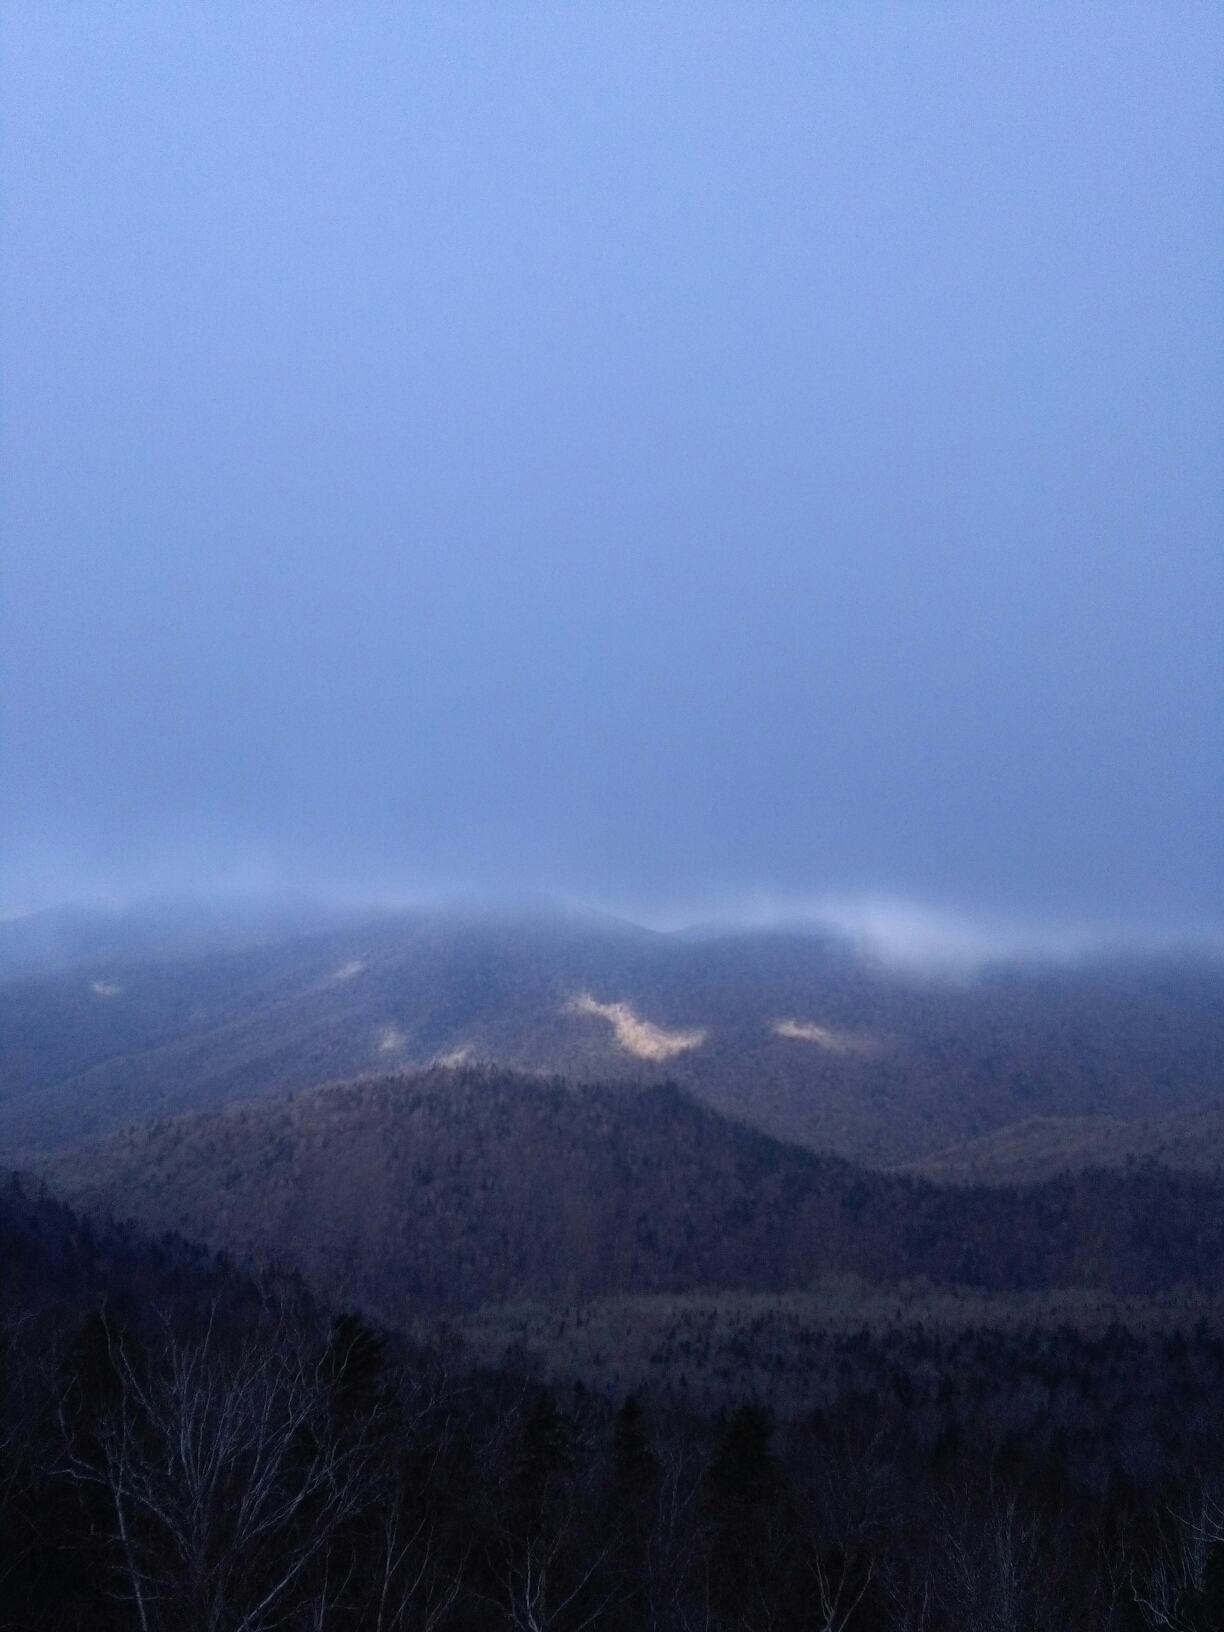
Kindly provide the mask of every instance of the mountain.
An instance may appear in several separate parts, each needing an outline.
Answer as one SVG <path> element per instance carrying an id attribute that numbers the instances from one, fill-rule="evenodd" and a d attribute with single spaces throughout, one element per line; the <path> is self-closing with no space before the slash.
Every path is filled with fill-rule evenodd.
<path id="1" fill-rule="evenodd" d="M 9 1336 L 33 1316 L 53 1306 L 81 1313 L 104 1301 L 125 1318 L 187 1309 L 224 1310 L 226 1319 L 256 1311 L 267 1291 L 197 1244 L 165 1232 L 156 1240 L 127 1221 L 94 1220 L 78 1214 L 38 1185 L 24 1184 L 12 1173 L 0 1183 L 0 1328 Z M 284 1287 L 300 1299 L 298 1287 Z"/>
<path id="2" fill-rule="evenodd" d="M 170 899 L 124 909 L 102 905 L 62 906 L 0 920 L 0 981 L 80 970 L 101 963 L 144 963 L 172 961 L 249 947 L 267 946 L 305 935 L 322 933 L 371 920 L 372 914 L 348 907 L 329 905 L 300 894 L 285 893 L 278 895 Z"/>
<path id="3" fill-rule="evenodd" d="M 1151 1169 L 1128 1175 L 1096 1171 L 1026 1189 L 942 1187 L 908 1176 L 878 1173 L 776 1141 L 704 1108 L 678 1088 L 579 1087 L 491 1070 L 438 1068 L 424 1073 L 363 1080 L 265 1103 L 165 1120 L 47 1164 L 47 1179 L 87 1211 L 130 1215 L 154 1230 L 172 1229 L 252 1261 L 298 1271 L 319 1296 L 398 1325 L 424 1314 L 526 1299 L 551 1304 L 623 1293 L 672 1293 L 719 1287 L 759 1291 L 807 1288 L 832 1275 L 853 1273 L 877 1284 L 915 1277 L 1005 1291 L 1075 1286 L 1142 1295 L 1179 1285 L 1224 1288 L 1224 1185 L 1216 1178 Z"/>
<path id="4" fill-rule="evenodd" d="M 905 1170 L 941 1183 L 1001 1185 L 1029 1184 L 1086 1168 L 1134 1169 L 1138 1165 L 1158 1164 L 1165 1167 L 1219 1175 L 1224 1172 L 1224 1110 L 1218 1109 L 1166 1117 L 1144 1117 L 1128 1120 L 1105 1116 L 1029 1118 L 908 1165 Z"/>
<path id="5" fill-rule="evenodd" d="M 989 969 L 972 981 L 937 981 L 874 965 L 836 937 L 792 934 L 671 936 L 611 920 L 540 910 L 532 913 L 387 915 L 255 944 L 150 958 L 148 937 L 107 952 L 96 950 L 68 968 L 16 976 L 0 984 L 0 1146 L 10 1161 L 52 1152 L 159 1117 L 268 1097 L 346 1077 L 467 1060 L 582 1081 L 648 1082 L 665 1075 L 717 1110 L 783 1140 L 882 1166 L 918 1161 L 1034 1117 L 1141 1119 L 1210 1111 L 1224 1095 L 1224 969 L 1213 963 L 1170 959 L 1064 968 L 1032 965 Z"/>

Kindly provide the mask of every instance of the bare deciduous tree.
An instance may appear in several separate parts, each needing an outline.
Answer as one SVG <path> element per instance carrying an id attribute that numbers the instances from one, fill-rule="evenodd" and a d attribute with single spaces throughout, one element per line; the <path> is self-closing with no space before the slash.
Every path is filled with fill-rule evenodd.
<path id="1" fill-rule="evenodd" d="M 1022 1515 L 1015 1496 L 999 1498 L 992 1491 L 980 1508 L 976 1504 L 950 1523 L 943 1542 L 942 1606 L 956 1627 L 964 1632 L 1042 1632 L 1059 1624 L 1047 1563 L 1043 1562 L 1039 1524 L 1034 1517 Z"/>
<path id="2" fill-rule="evenodd" d="M 369 1467 L 369 1434 L 335 1423 L 328 1385 L 299 1335 L 283 1330 L 249 1335 L 235 1353 L 226 1353 L 209 1331 L 196 1343 L 176 1338 L 169 1330 L 153 1354 L 139 1352 L 123 1338 L 103 1311 L 107 1355 L 115 1384 L 115 1400 L 103 1408 L 85 1434 L 62 1413 L 68 1478 L 102 1492 L 109 1511 L 119 1578 L 144 1632 L 167 1625 L 195 1632 L 262 1632 L 281 1623 L 315 1567 L 322 1566 L 322 1582 L 314 1597 L 324 1608 L 337 1595 L 328 1545 L 362 1500 Z"/>
<path id="3" fill-rule="evenodd" d="M 668 1445 L 661 1449 L 659 1475 L 645 1552 L 646 1618 L 652 1632 L 681 1628 L 683 1632 L 704 1632 L 711 1624 L 705 1535 L 699 1512 L 699 1494 L 709 1461 L 681 1445 Z M 696 1600 L 693 1591 L 697 1576 L 701 1578 Z"/>
<path id="4" fill-rule="evenodd" d="M 1162 1541 L 1132 1569 L 1131 1580 L 1134 1599 L 1145 1624 L 1155 1632 L 1201 1632 L 1210 1625 L 1206 1614 L 1210 1564 L 1224 1546 L 1224 1499 L 1219 1488 L 1204 1480 L 1193 1501 L 1183 1508 L 1166 1508 Z"/>
<path id="5" fill-rule="evenodd" d="M 845 1632 L 870 1587 L 875 1568 L 874 1559 L 867 1558 L 862 1569 L 856 1572 L 852 1567 L 852 1561 L 842 1553 L 833 1558 L 814 1549 L 808 1560 L 808 1567 L 816 1587 L 816 1611 L 815 1624 L 820 1632 Z"/>

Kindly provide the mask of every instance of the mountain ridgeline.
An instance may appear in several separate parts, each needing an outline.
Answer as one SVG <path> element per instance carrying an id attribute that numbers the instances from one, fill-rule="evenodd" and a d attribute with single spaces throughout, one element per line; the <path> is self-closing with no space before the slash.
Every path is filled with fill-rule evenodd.
<path id="1" fill-rule="evenodd" d="M 1218 1115 L 1224 1095 L 1224 970 L 1217 962 L 1171 958 L 1059 968 L 1037 964 L 984 970 L 971 980 L 929 979 L 877 965 L 831 934 L 663 935 L 615 921 L 544 912 L 520 918 L 414 914 L 345 921 L 293 934 L 271 923 L 262 943 L 246 921 L 226 947 L 215 924 L 189 921 L 176 938 L 159 918 L 141 933 L 91 922 L 74 934 L 57 922 L 0 940 L 0 1113 L 0 1149 L 10 1161 L 53 1152 L 159 1117 L 264 1099 L 366 1073 L 418 1069 L 436 1061 L 476 1061 L 581 1082 L 672 1080 L 718 1111 L 786 1141 L 880 1167 L 924 1162 L 1028 1120 L 1054 1123 L 1044 1169 L 1049 1172 L 1070 1117 L 1085 1160 L 1118 1163 L 1170 1142 L 1193 1157 L 1220 1145 L 1178 1132 L 1184 1118 Z M 1007 1144 L 966 1158 L 975 1177 L 1009 1159 Z M 1112 1138 L 1116 1121 L 1143 1136 Z"/>
<path id="2" fill-rule="evenodd" d="M 807 1289 L 830 1276 L 852 1274 L 879 1284 L 911 1279 L 1015 1292 L 1076 1286 L 1143 1295 L 1179 1286 L 1224 1290 L 1224 1185 L 1218 1178 L 1151 1167 L 1130 1173 L 1091 1170 L 1029 1187 L 942 1186 L 817 1155 L 716 1115 L 677 1087 L 576 1087 L 485 1068 L 436 1068 L 426 1073 L 366 1079 L 260 1104 L 165 1120 L 53 1161 L 45 1174 L 87 1209 L 132 1216 L 154 1230 L 173 1230 L 251 1261 L 293 1269 L 323 1298 L 392 1323 L 522 1299 L 554 1304 L 624 1293 L 679 1293 L 700 1288 Z"/>

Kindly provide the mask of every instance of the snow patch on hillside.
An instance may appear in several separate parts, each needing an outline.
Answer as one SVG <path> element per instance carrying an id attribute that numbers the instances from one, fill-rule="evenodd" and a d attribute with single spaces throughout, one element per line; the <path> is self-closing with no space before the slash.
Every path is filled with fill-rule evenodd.
<path id="1" fill-rule="evenodd" d="M 599 1016 L 612 1024 L 618 1046 L 641 1059 L 660 1062 L 700 1046 L 706 1038 L 706 1030 L 669 1031 L 637 1016 L 627 1003 L 600 1003 L 592 995 L 585 993 L 575 998 L 570 1006 L 572 1012 Z"/>
<path id="2" fill-rule="evenodd" d="M 447 1069 L 458 1069 L 476 1062 L 476 1053 L 471 1045 L 463 1044 L 448 1051 L 436 1054 L 430 1064 Z"/>
<path id="3" fill-rule="evenodd" d="M 771 1028 L 775 1035 L 783 1038 L 808 1042 L 838 1053 L 861 1053 L 869 1051 L 874 1045 L 869 1037 L 839 1032 L 816 1023 L 787 1018 L 776 1021 Z"/>
<path id="4" fill-rule="evenodd" d="M 343 964 L 332 973 L 330 980 L 334 983 L 344 983 L 363 973 L 366 967 L 365 961 L 360 959 L 354 959 Z"/>

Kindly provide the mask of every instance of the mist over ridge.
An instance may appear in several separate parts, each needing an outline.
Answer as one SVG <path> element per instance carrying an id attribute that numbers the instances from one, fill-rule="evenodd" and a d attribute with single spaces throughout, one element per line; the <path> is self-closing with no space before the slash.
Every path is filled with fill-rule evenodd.
<path id="1" fill-rule="evenodd" d="M 1224 921 L 1224 415 L 1223 26 L 1218 9 L 719 8 L 346 11 L 310 4 L 248 12 L 8 6 L 0 23 L 0 362 L 0 908 L 301 884 L 337 896 L 559 893 L 649 920 L 824 916 L 913 954 L 1218 934 Z"/>
<path id="2" fill-rule="evenodd" d="M 422 922 L 462 932 L 464 926 L 566 925 L 599 933 L 647 934 L 694 944 L 778 935 L 827 941 L 852 958 L 898 972 L 938 979 L 974 977 L 991 968 L 1064 967 L 1187 960 L 1214 964 L 1224 959 L 1224 929 L 1201 923 L 1063 923 L 974 916 L 877 894 L 860 897 L 752 897 L 686 907 L 648 908 L 576 899 L 540 891 L 493 894 L 372 890 L 235 888 L 127 896 L 111 889 L 0 914 L 0 980 L 28 968 L 66 967 L 107 956 L 107 948 L 121 949 L 123 960 L 191 955 L 385 924 Z M 592 1002 L 591 994 L 576 993 L 576 1003 Z"/>

